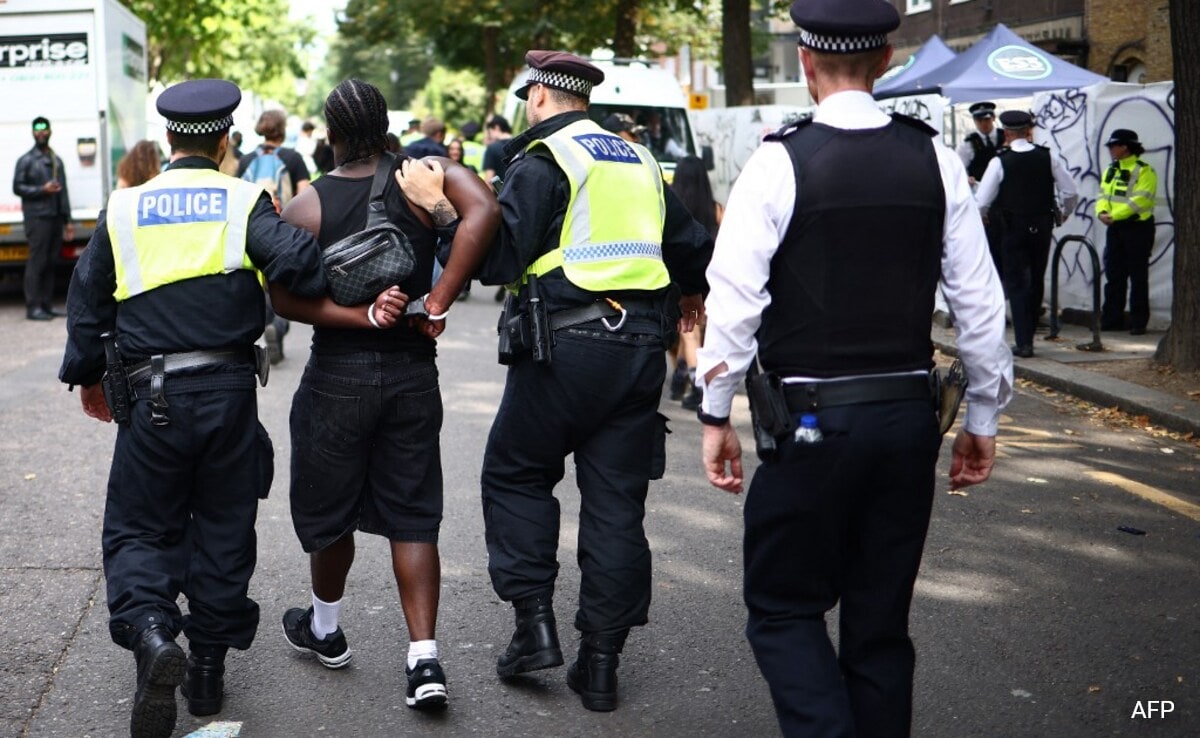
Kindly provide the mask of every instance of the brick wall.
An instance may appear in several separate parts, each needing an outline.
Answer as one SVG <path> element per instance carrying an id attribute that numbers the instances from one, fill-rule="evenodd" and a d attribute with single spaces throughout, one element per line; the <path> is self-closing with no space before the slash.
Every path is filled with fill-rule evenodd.
<path id="1" fill-rule="evenodd" d="M 1102 75 L 1112 76 L 1116 65 L 1144 65 L 1145 77 L 1140 80 L 1130 79 L 1126 81 L 1154 82 L 1172 80 L 1173 70 L 1169 18 L 1169 0 L 1087 0 L 1085 10 L 1085 22 L 1089 45 L 1088 69 Z M 1178 2 L 1190 2 L 1196 0 L 1174 0 Z"/>

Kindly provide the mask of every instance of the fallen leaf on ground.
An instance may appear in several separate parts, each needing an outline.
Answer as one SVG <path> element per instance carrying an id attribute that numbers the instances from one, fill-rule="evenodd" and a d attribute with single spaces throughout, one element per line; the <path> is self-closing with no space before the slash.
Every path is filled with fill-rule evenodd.
<path id="1" fill-rule="evenodd" d="M 1026 481 L 1036 484 L 1047 484 L 1048 482 L 1046 479 L 1033 477 L 1029 477 Z"/>
<path id="2" fill-rule="evenodd" d="M 1097 685 L 1092 685 L 1088 687 L 1088 693 L 1097 693 L 1101 691 L 1101 687 Z"/>
<path id="3" fill-rule="evenodd" d="M 970 495 L 966 492 L 961 490 L 955 490 L 953 489 L 948 491 L 948 495 L 967 497 Z"/>
<path id="4" fill-rule="evenodd" d="M 37 474 L 31 473 L 29 473 L 24 475 L 24 480 L 29 481 L 36 479 Z"/>

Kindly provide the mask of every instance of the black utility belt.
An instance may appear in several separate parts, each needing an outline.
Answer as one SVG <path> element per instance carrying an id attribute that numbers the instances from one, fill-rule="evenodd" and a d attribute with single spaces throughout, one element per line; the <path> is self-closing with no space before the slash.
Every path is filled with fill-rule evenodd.
<path id="1" fill-rule="evenodd" d="M 256 373 L 260 374 L 260 382 L 265 386 L 266 380 L 264 373 L 257 371 L 256 346 L 235 349 L 205 350 L 157 355 L 146 360 L 127 367 L 126 371 L 129 384 L 134 385 L 150 379 L 157 371 L 167 375 L 190 369 L 223 365 L 250 365 L 256 367 Z"/>
<path id="2" fill-rule="evenodd" d="M 556 332 L 569 329 L 594 331 L 598 333 L 643 333 L 662 335 L 667 329 L 662 300 L 631 299 L 618 301 L 609 299 L 598 300 L 586 305 L 549 312 L 540 300 L 533 299 L 522 302 L 513 295 L 508 296 L 498 324 L 499 346 L 498 357 L 501 364 L 512 364 L 518 357 L 529 351 L 538 364 L 550 364 Z"/>
<path id="3" fill-rule="evenodd" d="M 782 382 L 782 387 L 789 411 L 796 413 L 812 412 L 829 407 L 881 402 L 911 400 L 933 401 L 935 392 L 934 373 L 858 377 L 850 379 L 809 382 Z"/>

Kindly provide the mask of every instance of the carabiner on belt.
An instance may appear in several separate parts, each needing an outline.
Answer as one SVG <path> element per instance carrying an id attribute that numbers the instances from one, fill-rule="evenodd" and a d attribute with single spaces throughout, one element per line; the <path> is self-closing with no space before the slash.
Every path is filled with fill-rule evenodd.
<path id="1" fill-rule="evenodd" d="M 603 326 L 610 332 L 616 332 L 620 330 L 626 322 L 628 313 L 621 305 L 620 303 L 610 298 L 604 298 L 609 305 L 620 312 L 620 318 L 616 325 L 610 325 L 607 318 L 600 319 Z"/>

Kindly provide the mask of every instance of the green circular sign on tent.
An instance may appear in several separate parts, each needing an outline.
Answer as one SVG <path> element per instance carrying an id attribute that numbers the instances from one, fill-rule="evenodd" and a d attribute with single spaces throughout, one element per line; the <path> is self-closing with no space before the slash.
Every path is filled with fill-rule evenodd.
<path id="1" fill-rule="evenodd" d="M 1028 47 L 1013 45 L 1006 45 L 992 52 L 987 59 L 987 65 L 993 71 L 1002 76 L 1018 80 L 1038 80 L 1048 77 L 1052 72 L 1052 63 L 1047 57 L 1039 52 Z"/>

